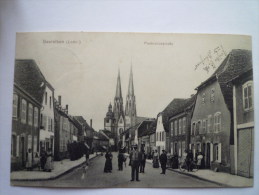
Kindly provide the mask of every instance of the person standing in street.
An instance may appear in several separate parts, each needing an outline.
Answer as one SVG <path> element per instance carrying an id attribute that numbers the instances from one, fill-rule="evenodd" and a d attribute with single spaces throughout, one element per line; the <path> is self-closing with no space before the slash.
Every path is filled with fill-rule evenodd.
<path id="1" fill-rule="evenodd" d="M 159 168 L 158 155 L 158 153 L 156 149 L 153 155 L 153 168 Z"/>
<path id="2" fill-rule="evenodd" d="M 26 163 L 26 167 L 28 171 L 32 171 L 32 153 L 30 148 L 29 147 L 27 154 L 26 155 L 27 159 Z"/>
<path id="3" fill-rule="evenodd" d="M 162 153 L 159 158 L 162 170 L 161 174 L 165 174 L 166 170 L 167 156 L 165 150 L 162 150 Z"/>
<path id="4" fill-rule="evenodd" d="M 47 159 L 44 169 L 46 171 L 51 172 L 53 168 L 53 163 L 52 154 L 52 150 L 53 149 L 49 148 L 47 154 Z"/>
<path id="5" fill-rule="evenodd" d="M 143 151 L 142 149 L 141 156 L 140 169 L 140 173 L 144 173 L 145 166 L 146 162 L 146 158 L 147 156 L 144 149 Z"/>
<path id="6" fill-rule="evenodd" d="M 89 146 L 85 143 L 84 142 L 85 149 L 84 154 L 85 152 L 86 164 L 85 162 L 86 166 L 89 166 L 89 162 L 90 150 Z"/>
<path id="7" fill-rule="evenodd" d="M 106 160 L 105 163 L 104 172 L 107 173 L 111 173 L 112 171 L 112 159 L 113 157 L 110 151 L 107 150 L 106 154 L 105 155 Z"/>
<path id="8" fill-rule="evenodd" d="M 120 171 L 124 170 L 123 169 L 124 155 L 122 149 L 119 150 L 118 159 L 118 170 Z"/>
<path id="9" fill-rule="evenodd" d="M 131 164 L 130 162 L 131 168 L 131 180 L 129 181 L 134 181 L 136 177 L 136 181 L 140 181 L 139 178 L 139 167 L 141 158 L 140 154 L 137 149 L 137 145 L 135 145 L 134 144 L 133 149 L 130 154 L 130 160 Z"/>
<path id="10" fill-rule="evenodd" d="M 44 169 L 46 163 L 47 157 L 46 152 L 43 147 L 42 149 L 41 147 L 40 158 L 41 170 L 45 170 Z"/>

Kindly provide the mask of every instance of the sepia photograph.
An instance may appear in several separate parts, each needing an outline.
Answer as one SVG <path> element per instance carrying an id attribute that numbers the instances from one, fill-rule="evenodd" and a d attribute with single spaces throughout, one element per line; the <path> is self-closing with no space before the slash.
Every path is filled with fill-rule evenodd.
<path id="1" fill-rule="evenodd" d="M 207 34 L 148 33 L 84 32 L 22 32 L 16 34 L 16 46 L 14 64 L 14 73 L 12 115 L 11 144 L 11 165 L 10 182 L 12 186 L 22 186 L 64 188 L 232 188 L 253 187 L 254 169 L 254 103 L 252 49 L 252 37 L 247 35 Z"/>

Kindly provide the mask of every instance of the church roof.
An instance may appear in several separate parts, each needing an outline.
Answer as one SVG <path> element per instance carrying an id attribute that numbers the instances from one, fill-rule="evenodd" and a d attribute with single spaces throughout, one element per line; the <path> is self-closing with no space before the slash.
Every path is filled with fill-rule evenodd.
<path id="1" fill-rule="evenodd" d="M 134 96 L 134 89 L 133 78 L 132 65 L 131 68 L 129 80 L 128 91 L 128 96 Z"/>
<path id="2" fill-rule="evenodd" d="M 116 90 L 115 99 L 118 98 L 122 98 L 121 84 L 120 75 L 120 69 L 118 72 L 117 83 Z"/>

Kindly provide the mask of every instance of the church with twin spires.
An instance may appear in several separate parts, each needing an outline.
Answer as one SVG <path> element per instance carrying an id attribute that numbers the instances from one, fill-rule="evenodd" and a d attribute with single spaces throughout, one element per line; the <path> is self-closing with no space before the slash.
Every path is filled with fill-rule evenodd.
<path id="1" fill-rule="evenodd" d="M 114 99 L 114 104 L 112 108 L 111 102 L 108 107 L 108 111 L 105 118 L 104 119 L 104 129 L 111 132 L 114 138 L 114 145 L 118 145 L 120 135 L 127 129 L 130 127 L 134 126 L 136 123 L 137 117 L 136 104 L 134 92 L 133 77 L 132 67 L 131 66 L 129 81 L 127 96 L 126 97 L 126 102 L 125 109 L 124 111 L 122 92 L 121 87 L 120 70 L 118 73 L 116 91 Z"/>

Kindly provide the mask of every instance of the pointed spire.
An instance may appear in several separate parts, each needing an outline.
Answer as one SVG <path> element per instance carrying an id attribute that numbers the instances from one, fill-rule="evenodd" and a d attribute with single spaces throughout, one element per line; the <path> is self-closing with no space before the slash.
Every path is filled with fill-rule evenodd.
<path id="1" fill-rule="evenodd" d="M 132 64 L 132 60 L 131 62 L 131 66 L 130 75 L 128 89 L 128 95 L 130 96 L 134 96 L 134 92 L 133 77 Z"/>
<path id="2" fill-rule="evenodd" d="M 120 68 L 118 71 L 117 84 L 115 98 L 122 98 L 121 86 L 120 73 Z"/>

